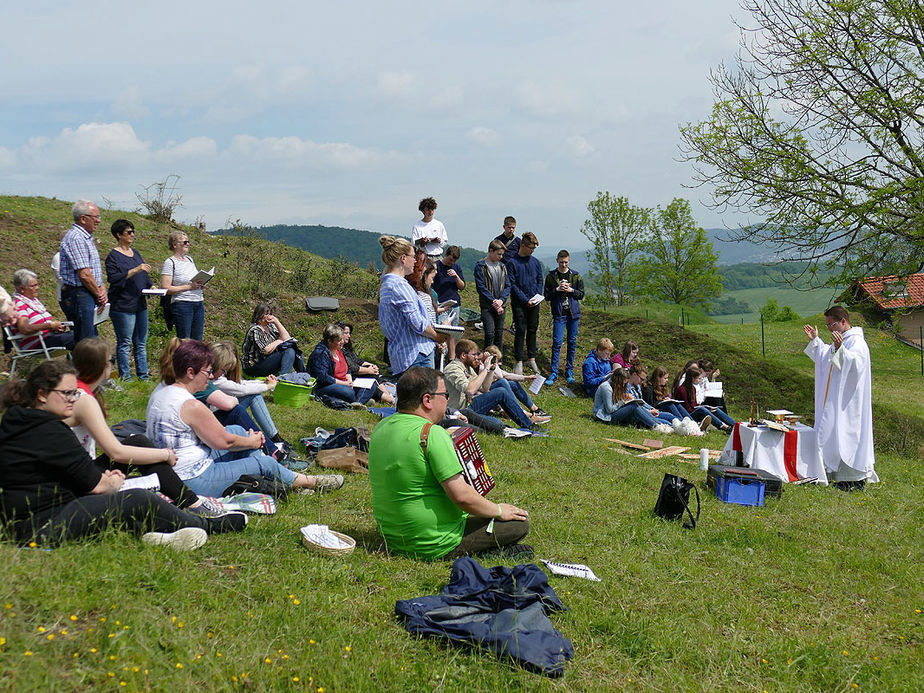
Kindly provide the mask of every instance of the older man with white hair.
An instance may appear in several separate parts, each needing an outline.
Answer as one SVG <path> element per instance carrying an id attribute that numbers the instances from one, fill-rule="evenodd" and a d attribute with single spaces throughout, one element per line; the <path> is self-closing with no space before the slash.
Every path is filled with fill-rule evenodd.
<path id="1" fill-rule="evenodd" d="M 79 200 L 72 207 L 73 224 L 62 240 L 60 246 L 60 273 L 63 283 L 61 291 L 61 306 L 68 319 L 74 323 L 75 341 L 98 335 L 93 316 L 97 308 L 101 308 L 109 301 L 103 281 L 102 264 L 92 236 L 101 221 L 100 209 L 90 200 Z"/>
<path id="2" fill-rule="evenodd" d="M 59 321 L 55 319 L 38 297 L 39 282 L 37 274 L 27 269 L 19 269 L 13 274 L 14 292 L 12 299 L 17 315 L 11 328 L 12 334 L 36 335 L 21 341 L 20 348 L 31 349 L 39 346 L 40 340 L 39 333 L 46 346 L 62 346 L 70 350 L 75 346 L 74 334 L 67 331 L 67 327 Z"/>

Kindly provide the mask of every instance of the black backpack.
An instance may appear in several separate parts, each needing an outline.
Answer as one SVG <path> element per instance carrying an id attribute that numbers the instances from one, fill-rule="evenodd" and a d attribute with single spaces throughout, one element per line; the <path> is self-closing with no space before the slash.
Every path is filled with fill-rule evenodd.
<path id="1" fill-rule="evenodd" d="M 690 521 L 683 524 L 685 528 L 694 529 L 700 514 L 700 501 L 698 490 L 694 484 L 683 478 L 675 475 L 666 473 L 663 478 L 658 498 L 653 512 L 660 517 L 671 520 L 677 520 L 682 518 L 685 512 L 689 515 Z M 697 503 L 697 510 L 695 518 L 689 508 L 690 489 L 695 492 Z"/>

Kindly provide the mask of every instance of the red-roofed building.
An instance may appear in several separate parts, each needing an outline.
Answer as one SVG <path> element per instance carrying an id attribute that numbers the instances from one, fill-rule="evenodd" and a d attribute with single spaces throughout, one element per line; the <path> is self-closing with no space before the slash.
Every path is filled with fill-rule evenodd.
<path id="1" fill-rule="evenodd" d="M 901 340 L 921 348 L 921 330 L 924 325 L 924 272 L 906 277 L 889 276 L 865 278 L 854 283 L 842 295 L 839 300 L 856 306 L 874 322 L 885 320 L 891 322 Z"/>

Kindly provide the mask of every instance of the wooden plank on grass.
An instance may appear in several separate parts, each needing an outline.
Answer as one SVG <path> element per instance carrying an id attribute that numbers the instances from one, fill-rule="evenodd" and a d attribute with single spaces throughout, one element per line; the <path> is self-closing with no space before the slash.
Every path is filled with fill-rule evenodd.
<path id="1" fill-rule="evenodd" d="M 604 440 L 622 445 L 622 446 L 633 449 L 647 451 L 651 449 L 651 448 L 638 444 L 616 439 L 605 438 Z"/>
<path id="2" fill-rule="evenodd" d="M 680 454 L 690 449 L 689 447 L 675 446 L 669 446 L 669 447 L 651 451 L 637 456 L 639 457 L 649 459 L 655 459 Z"/>
<path id="3" fill-rule="evenodd" d="M 654 449 L 659 449 L 663 447 L 663 441 L 655 439 L 644 439 L 643 444 L 648 447 Z"/>
<path id="4" fill-rule="evenodd" d="M 691 453 L 687 454 L 685 453 L 678 455 L 684 459 L 692 459 L 699 460 L 699 453 Z M 710 459 L 718 459 L 721 455 L 722 451 L 716 450 L 708 450 L 708 454 Z"/>

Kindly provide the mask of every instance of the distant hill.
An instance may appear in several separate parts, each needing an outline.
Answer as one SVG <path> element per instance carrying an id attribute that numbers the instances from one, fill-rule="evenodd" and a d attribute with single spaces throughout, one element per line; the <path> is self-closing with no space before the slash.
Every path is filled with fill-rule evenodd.
<path id="1" fill-rule="evenodd" d="M 381 246 L 378 241 L 382 234 L 371 231 L 319 225 L 272 225 L 252 228 L 253 233 L 268 240 L 281 242 L 292 247 L 300 248 L 329 259 L 335 259 L 339 256 L 364 268 L 371 264 L 378 269 L 382 269 L 381 254 Z M 475 263 L 483 257 L 485 253 L 471 248 L 462 248 L 462 253 L 459 263 L 466 275 L 470 272 Z M 231 235 L 236 232 L 231 229 L 219 229 L 213 235 Z"/>

